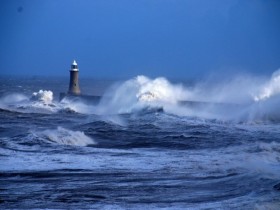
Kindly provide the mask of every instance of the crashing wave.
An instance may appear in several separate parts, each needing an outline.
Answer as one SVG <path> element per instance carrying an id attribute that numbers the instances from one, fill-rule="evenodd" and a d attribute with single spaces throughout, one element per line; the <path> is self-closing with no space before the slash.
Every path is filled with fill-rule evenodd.
<path id="1" fill-rule="evenodd" d="M 187 99 L 188 92 L 184 89 L 182 85 L 175 84 L 171 84 L 167 79 L 160 77 L 155 79 L 151 79 L 145 76 L 138 76 L 134 78 L 129 80 L 117 86 L 113 86 L 110 90 L 105 93 L 103 98 L 99 105 L 95 109 L 97 114 L 116 114 L 136 112 L 140 111 L 148 106 L 153 107 L 162 107 L 164 108 L 166 104 L 176 104 L 178 101 Z"/>
<path id="2" fill-rule="evenodd" d="M 31 97 L 29 97 L 23 94 L 16 93 L 8 94 L 0 99 L 0 106 L 3 110 L 4 109 L 26 113 L 51 113 L 56 112 L 60 109 L 62 108 L 61 105 L 53 101 L 53 92 L 49 90 L 41 90 L 33 93 Z"/>
<path id="3" fill-rule="evenodd" d="M 95 142 L 89 137 L 84 134 L 84 132 L 78 131 L 74 131 L 70 130 L 60 127 L 56 128 L 58 129 L 52 130 L 46 130 L 41 133 L 41 135 L 47 139 L 49 141 L 60 144 L 65 145 L 84 146 L 95 144 Z"/>
<path id="4" fill-rule="evenodd" d="M 135 83 L 137 84 L 138 88 L 136 96 L 139 101 L 149 102 L 154 101 L 167 101 L 171 103 L 174 102 L 178 102 L 176 101 L 181 100 L 186 97 L 186 95 L 185 91 L 181 85 L 174 85 L 164 78 L 160 77 L 153 80 L 150 79 L 144 76 L 139 76 L 135 78 Z"/>
<path id="5" fill-rule="evenodd" d="M 262 88 L 259 94 L 254 97 L 254 100 L 257 101 L 261 101 L 269 99 L 271 97 L 280 93 L 280 69 L 273 73 L 273 74 L 269 82 L 266 83 Z"/>
<path id="6" fill-rule="evenodd" d="M 28 110 L 32 112 L 49 113 L 51 113 L 59 111 L 62 108 L 57 103 L 53 101 L 53 92 L 49 90 L 39 90 L 38 92 L 34 92 L 31 97 L 30 100 L 30 102 L 26 104 L 23 104 L 21 107 Z"/>
<path id="7" fill-rule="evenodd" d="M 49 90 L 39 90 L 38 92 L 34 92 L 32 95 L 31 100 L 45 102 L 43 103 L 48 104 L 52 103 L 53 99 L 53 92 Z"/>

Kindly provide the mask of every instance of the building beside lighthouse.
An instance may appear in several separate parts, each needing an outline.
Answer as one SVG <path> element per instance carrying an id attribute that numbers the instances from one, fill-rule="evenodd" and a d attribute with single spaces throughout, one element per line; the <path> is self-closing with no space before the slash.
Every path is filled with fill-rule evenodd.
<path id="1" fill-rule="evenodd" d="M 74 60 L 71 66 L 70 73 L 70 78 L 69 85 L 68 94 L 73 95 L 80 95 L 81 93 L 79 86 L 79 77 L 78 75 L 79 71 L 78 66 L 76 61 Z"/>

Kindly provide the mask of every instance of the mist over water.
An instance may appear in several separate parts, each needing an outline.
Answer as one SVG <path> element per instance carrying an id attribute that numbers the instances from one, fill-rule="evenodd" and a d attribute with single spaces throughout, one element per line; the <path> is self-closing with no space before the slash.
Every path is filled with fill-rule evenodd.
<path id="1" fill-rule="evenodd" d="M 280 163 L 280 115 L 279 106 L 280 94 L 278 86 L 279 73 L 275 72 L 270 79 L 250 76 L 238 76 L 222 81 L 209 81 L 199 82 L 193 85 L 171 82 L 166 78 L 161 77 L 152 79 L 142 75 L 123 82 L 116 83 L 109 87 L 98 104 L 93 104 L 81 99 L 64 98 L 61 102 L 56 99 L 59 91 L 51 88 L 53 84 L 44 89 L 35 82 L 27 91 L 9 91 L 14 84 L 6 84 L 1 91 L 6 93 L 0 97 L 0 153 L 2 161 L 0 167 L 0 208 L 26 209 L 35 208 L 56 208 L 120 209 L 279 209 L 280 205 L 279 183 Z M 20 81 L 16 81 L 22 90 L 27 89 Z"/>
<path id="2" fill-rule="evenodd" d="M 182 84 L 172 84 L 165 78 L 161 78 L 151 79 L 144 76 L 138 76 L 130 80 L 115 85 L 106 92 L 99 106 L 96 107 L 96 114 L 114 114 L 129 113 L 140 110 L 144 108 L 162 108 L 165 112 L 181 116 L 187 116 L 200 117 L 208 119 L 229 120 L 233 120 L 238 122 L 276 120 L 280 120 L 277 105 L 279 102 L 280 81 L 279 73 L 277 70 L 269 81 L 262 78 L 243 76 L 239 76 L 226 81 L 221 81 L 214 83 L 201 82 L 189 87 Z M 194 105 L 190 106 L 180 103 L 185 101 L 194 102 L 199 102 Z"/>

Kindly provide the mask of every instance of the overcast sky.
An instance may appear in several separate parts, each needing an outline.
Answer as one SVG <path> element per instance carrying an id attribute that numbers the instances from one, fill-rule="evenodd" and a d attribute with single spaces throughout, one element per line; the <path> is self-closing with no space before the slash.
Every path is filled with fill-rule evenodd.
<path id="1" fill-rule="evenodd" d="M 128 78 L 138 75 L 146 75 L 151 77 L 164 76 L 170 78 L 189 78 L 202 77 L 212 73 L 239 72 L 247 72 L 255 74 L 270 74 L 280 67 L 280 0 L 274 0 L 46 0 L 42 1 L 34 0 L 0 0 L 0 48 L 1 74 L 16 75 L 39 75 L 60 76 L 67 75 L 73 59 L 77 60 L 80 70 L 80 76 L 87 77 L 112 78 L 117 77 Z"/>

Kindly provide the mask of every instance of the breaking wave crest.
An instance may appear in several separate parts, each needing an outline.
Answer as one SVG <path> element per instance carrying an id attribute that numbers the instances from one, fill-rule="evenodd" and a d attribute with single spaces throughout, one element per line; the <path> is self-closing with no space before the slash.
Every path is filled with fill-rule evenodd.
<path id="1" fill-rule="evenodd" d="M 78 131 L 74 131 L 70 130 L 60 127 L 56 128 L 58 129 L 52 130 L 46 130 L 40 133 L 41 136 L 46 138 L 48 141 L 64 145 L 84 146 L 95 144 L 95 142 L 89 137 L 84 134 L 84 132 Z"/>
<path id="2" fill-rule="evenodd" d="M 166 101 L 170 103 L 175 103 L 179 100 L 184 100 L 182 99 L 186 98 L 187 92 L 182 86 L 183 85 L 174 85 L 170 83 L 167 79 L 161 77 L 156 79 L 152 80 L 144 76 L 138 76 L 133 80 L 127 82 L 131 82 L 135 84 L 137 89 L 136 98 L 140 101 L 146 102 L 157 101 Z"/>
<path id="3" fill-rule="evenodd" d="M 105 113 L 114 114 L 125 113 L 129 113 L 145 109 L 150 106 L 153 107 L 160 107 L 166 103 L 175 104 L 180 100 L 187 98 L 188 92 L 181 84 L 171 84 L 167 79 L 160 77 L 153 80 L 147 77 L 143 76 L 136 76 L 138 77 L 125 81 L 124 83 L 120 84 L 114 86 L 106 92 L 100 104 L 97 108 L 97 112 L 102 114 Z"/>
<path id="4" fill-rule="evenodd" d="M 37 91 L 39 92 L 34 92 L 31 97 L 23 94 L 15 93 L 10 94 L 5 96 L 0 99 L 0 106 L 1 108 L 6 110 L 19 112 L 28 113 L 50 113 L 55 112 L 59 110 L 59 104 L 53 101 L 53 93 L 52 91 L 42 90 Z"/>
<path id="5" fill-rule="evenodd" d="M 48 114 L 60 112 L 65 113 L 73 113 L 77 112 L 82 113 L 90 113 L 87 105 L 81 102 L 77 102 L 66 100 L 59 102 L 54 100 L 54 93 L 50 90 L 40 90 L 37 92 L 33 92 L 32 96 L 28 96 L 23 94 L 15 93 L 9 94 L 1 98 L 0 99 L 0 108 L 4 110 L 19 112 L 26 113 L 44 113 Z"/>

